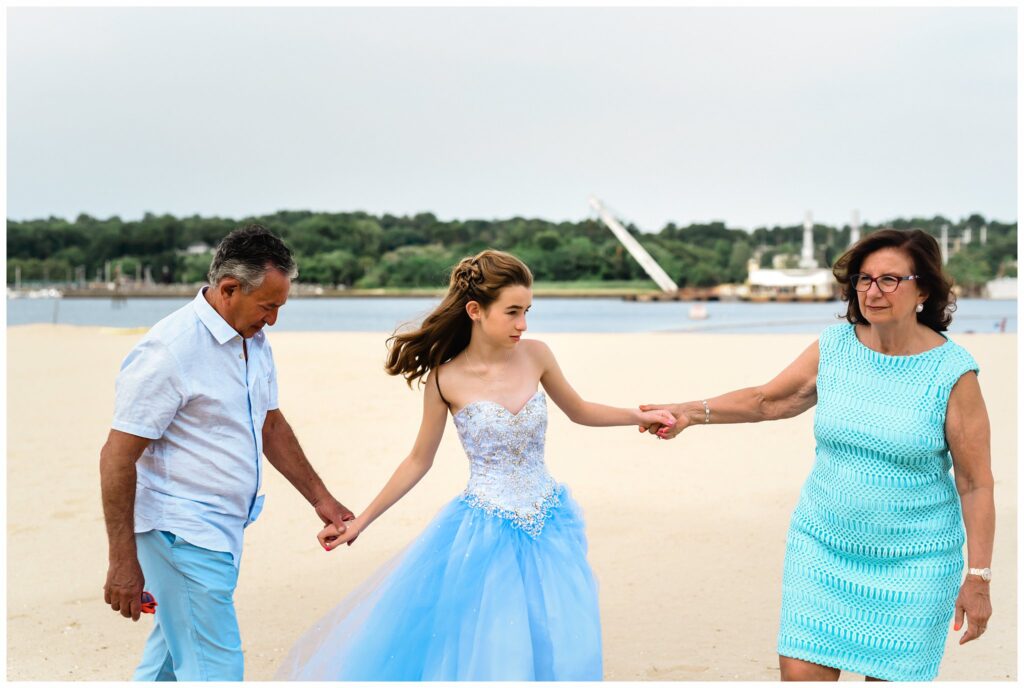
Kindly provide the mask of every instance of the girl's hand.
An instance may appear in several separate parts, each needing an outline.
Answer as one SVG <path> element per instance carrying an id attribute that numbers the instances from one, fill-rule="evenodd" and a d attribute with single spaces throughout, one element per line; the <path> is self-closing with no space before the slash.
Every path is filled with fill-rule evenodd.
<path id="1" fill-rule="evenodd" d="M 665 409 L 652 409 L 650 410 L 641 410 L 639 414 L 640 420 L 639 426 L 641 432 L 647 431 L 653 434 L 660 433 L 666 428 L 670 428 L 676 424 L 676 419 L 670 411 Z"/>
<path id="2" fill-rule="evenodd" d="M 342 544 L 351 544 L 363 529 L 363 522 L 357 519 L 345 521 L 345 531 L 341 532 L 333 523 L 327 525 L 318 533 L 317 538 L 326 551 L 330 551 Z"/>
<path id="3" fill-rule="evenodd" d="M 661 439 L 672 439 L 690 424 L 683 408 L 683 404 L 660 404 L 654 405 L 646 404 L 640 406 L 642 418 L 652 414 L 667 414 L 670 423 L 660 419 L 666 416 L 660 416 L 654 422 L 641 424 L 639 428 L 640 432 L 647 432 Z"/>

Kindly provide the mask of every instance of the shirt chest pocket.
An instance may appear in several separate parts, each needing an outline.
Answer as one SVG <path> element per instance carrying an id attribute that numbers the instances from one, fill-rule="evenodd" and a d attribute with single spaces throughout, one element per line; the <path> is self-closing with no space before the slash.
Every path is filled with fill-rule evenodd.
<path id="1" fill-rule="evenodd" d="M 268 372 L 259 372 L 256 376 L 255 380 L 252 386 L 251 395 L 253 410 L 252 408 L 254 418 L 258 424 L 262 424 L 269 407 L 271 394 L 271 374 Z"/>

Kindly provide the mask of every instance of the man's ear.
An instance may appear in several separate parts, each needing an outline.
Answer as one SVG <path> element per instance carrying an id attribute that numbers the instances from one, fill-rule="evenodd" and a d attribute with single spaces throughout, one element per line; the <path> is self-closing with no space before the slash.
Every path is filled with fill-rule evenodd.
<path id="1" fill-rule="evenodd" d="M 237 294 L 241 293 L 241 284 L 236 278 L 228 276 L 222 279 L 218 284 L 216 288 L 223 299 L 227 300 Z"/>

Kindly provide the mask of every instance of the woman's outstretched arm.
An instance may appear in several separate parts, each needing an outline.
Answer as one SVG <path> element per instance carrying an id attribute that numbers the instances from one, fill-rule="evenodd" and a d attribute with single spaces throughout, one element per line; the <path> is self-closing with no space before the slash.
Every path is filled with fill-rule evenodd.
<path id="1" fill-rule="evenodd" d="M 639 406 L 641 410 L 668 410 L 677 421 L 673 427 L 640 427 L 641 432 L 646 430 L 663 439 L 671 439 L 689 425 L 704 424 L 706 419 L 713 424 L 743 423 L 790 418 L 802 413 L 815 405 L 817 401 L 816 383 L 819 357 L 818 341 L 814 341 L 788 366 L 771 381 L 763 385 L 736 390 L 706 400 L 708 406 L 707 413 L 701 400 L 672 404 L 647 404 Z"/>
<path id="2" fill-rule="evenodd" d="M 318 539 L 327 551 L 351 541 L 377 518 L 404 496 L 410 489 L 418 483 L 431 467 L 444 432 L 448 410 L 441 398 L 436 385 L 427 380 L 425 385 L 423 414 L 419 431 L 412 449 L 408 455 L 398 466 L 386 484 L 365 510 L 354 519 L 346 522 L 346 530 L 341 534 L 332 524 L 325 527 L 318 535 Z M 437 373 L 433 371 L 428 375 L 432 376 Z"/>

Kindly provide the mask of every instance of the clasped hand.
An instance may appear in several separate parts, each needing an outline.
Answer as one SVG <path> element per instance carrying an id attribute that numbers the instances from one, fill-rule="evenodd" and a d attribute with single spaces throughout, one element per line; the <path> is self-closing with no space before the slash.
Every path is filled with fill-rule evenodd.
<path id="1" fill-rule="evenodd" d="M 318 533 L 317 538 L 321 545 L 326 551 L 330 551 L 343 544 L 351 545 L 361 532 L 364 526 L 360 518 L 344 522 L 342 529 L 333 523 L 328 524 Z"/>
<path id="2" fill-rule="evenodd" d="M 350 544 L 355 540 L 360 529 L 353 529 L 355 515 L 350 510 L 330 495 L 314 502 L 314 507 L 318 516 L 325 525 L 324 529 L 317 536 L 322 545 L 328 550 L 343 542 Z M 346 539 L 335 543 L 338 537 L 344 534 Z M 333 547 L 328 547 L 326 538 L 330 538 Z"/>
<path id="3" fill-rule="evenodd" d="M 640 404 L 641 418 L 646 422 L 642 422 L 638 428 L 640 433 L 646 432 L 661 439 L 672 439 L 690 424 L 681 404 Z"/>

